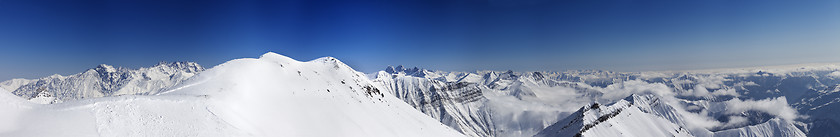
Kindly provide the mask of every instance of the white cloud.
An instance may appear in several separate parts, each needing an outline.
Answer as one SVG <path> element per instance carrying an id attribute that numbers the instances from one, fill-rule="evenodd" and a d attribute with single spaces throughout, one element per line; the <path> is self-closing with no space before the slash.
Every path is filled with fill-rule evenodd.
<path id="1" fill-rule="evenodd" d="M 630 80 L 608 86 L 602 90 L 604 94 L 601 99 L 611 100 L 624 98 L 632 94 L 654 94 L 660 96 L 662 100 L 668 104 L 672 104 L 677 113 L 685 117 L 685 121 L 688 129 L 694 132 L 698 132 L 706 130 L 706 129 L 722 125 L 722 123 L 709 116 L 707 111 L 702 109 L 700 113 L 694 113 L 687 111 L 686 106 L 680 104 L 680 100 L 676 98 L 673 89 L 662 83 L 649 83 L 642 81 L 634 80 Z M 713 93 L 705 93 L 709 95 Z M 696 107 L 691 109 L 697 109 Z"/>
<path id="2" fill-rule="evenodd" d="M 751 81 L 743 81 L 739 82 L 733 85 L 736 87 L 752 86 L 760 86 L 756 83 Z"/>
<path id="3" fill-rule="evenodd" d="M 761 86 L 756 83 L 751 81 L 741 81 L 739 82 L 734 84 L 733 87 L 736 88 L 743 90 L 746 90 L 745 86 Z"/>
<path id="4" fill-rule="evenodd" d="M 661 83 L 648 83 L 643 81 L 637 80 L 630 80 L 619 83 L 610 85 L 606 87 L 602 90 L 604 94 L 601 98 L 608 100 L 612 100 L 621 99 L 631 95 L 632 94 L 640 94 L 649 93 L 654 94 L 665 97 L 668 96 L 673 96 L 674 93 L 672 89 L 666 85 Z"/>
<path id="5" fill-rule="evenodd" d="M 726 88 L 724 89 L 720 89 L 716 90 L 713 92 L 711 93 L 714 95 L 720 96 L 722 95 L 726 95 L 739 96 L 741 95 L 737 93 L 735 89 L 730 88 Z"/>
<path id="6" fill-rule="evenodd" d="M 632 94 L 647 94 L 647 93 L 659 95 L 663 101 L 671 105 L 678 113 L 684 117 L 685 123 L 688 129 L 697 132 L 708 131 L 707 129 L 718 127 L 735 127 L 742 126 L 748 122 L 747 117 L 737 116 L 731 116 L 727 122 L 722 122 L 717 120 L 711 116 L 709 110 L 701 108 L 697 106 L 685 105 L 682 100 L 676 97 L 676 93 L 673 89 L 662 83 L 651 83 L 635 80 L 631 80 L 613 84 L 601 89 L 604 94 L 600 100 L 615 100 L 624 98 Z M 736 114 L 750 110 L 764 112 L 779 118 L 791 121 L 800 117 L 795 109 L 788 105 L 785 97 L 774 98 L 761 100 L 741 100 L 737 98 L 723 102 L 725 104 L 724 113 L 729 114 Z M 687 96 L 708 97 L 725 95 L 740 96 L 736 91 L 736 88 L 729 88 L 721 86 L 726 79 L 723 77 L 712 76 L 704 78 L 704 82 L 698 82 L 694 89 L 689 89 L 687 92 L 679 93 L 680 96 Z M 758 85 L 753 82 L 741 82 L 739 86 L 748 85 Z M 708 88 L 705 86 L 718 86 L 715 88 Z"/>
<path id="7" fill-rule="evenodd" d="M 683 105 L 672 105 L 677 111 L 680 115 L 684 116 L 687 126 L 690 126 L 690 128 L 699 128 L 708 129 L 713 127 L 720 126 L 722 123 L 708 116 L 708 112 L 705 110 L 703 110 L 699 113 L 694 113 L 687 111 L 686 110 Z M 674 102 L 669 100 L 669 104 L 673 104 Z"/>
<path id="8" fill-rule="evenodd" d="M 840 78 L 840 71 L 835 71 L 831 73 L 826 76 L 837 78 Z"/>
<path id="9" fill-rule="evenodd" d="M 751 110 L 765 112 L 783 119 L 791 121 L 799 117 L 797 111 L 788 105 L 785 97 L 780 97 L 776 98 L 771 98 L 760 100 L 741 100 L 737 98 L 730 100 L 725 102 L 727 107 L 726 109 L 726 113 L 731 114 L 735 114 Z"/>
<path id="10" fill-rule="evenodd" d="M 690 89 L 685 92 L 680 93 L 681 96 L 686 96 L 703 97 L 710 98 L 708 97 L 719 96 L 728 95 L 735 96 L 739 96 L 741 95 L 737 93 L 735 89 L 730 88 L 726 88 L 715 90 L 711 92 L 705 87 L 701 85 L 697 85 L 694 89 Z"/>
<path id="11" fill-rule="evenodd" d="M 711 89 L 720 89 L 726 80 L 727 81 L 731 81 L 731 79 L 725 79 L 726 75 L 721 75 L 713 74 L 715 75 L 701 76 L 697 76 L 696 79 L 698 86 L 702 86 Z"/>
<path id="12" fill-rule="evenodd" d="M 710 92 L 703 86 L 701 85 L 697 85 L 693 88 L 695 89 L 690 89 L 684 92 L 680 93 L 680 95 L 685 96 L 705 97 L 711 97 L 711 96 Z"/>
<path id="13" fill-rule="evenodd" d="M 746 117 L 740 116 L 730 116 L 729 119 L 729 121 L 722 126 L 725 127 L 737 127 L 746 125 L 748 123 L 748 119 Z"/>

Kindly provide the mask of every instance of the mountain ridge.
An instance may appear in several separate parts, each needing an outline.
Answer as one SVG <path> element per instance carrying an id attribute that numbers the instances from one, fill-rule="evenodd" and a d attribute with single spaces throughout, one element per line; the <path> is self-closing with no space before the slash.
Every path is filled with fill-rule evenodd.
<path id="1" fill-rule="evenodd" d="M 376 82 L 396 88 L 388 89 L 403 94 L 424 93 L 417 97 L 401 97 L 407 102 L 422 102 L 432 96 L 443 94 L 457 94 L 464 91 L 429 90 L 460 83 L 477 86 L 477 95 L 484 96 L 483 103 L 464 103 L 452 102 L 435 106 L 408 103 L 445 123 L 456 123 L 463 122 L 475 124 L 488 123 L 494 126 L 477 126 L 486 128 L 479 130 L 463 131 L 470 128 L 456 128 L 464 124 L 448 124 L 470 136 L 530 136 L 521 125 L 533 125 L 539 129 L 543 128 L 575 111 L 561 108 L 576 108 L 592 102 L 614 102 L 637 92 L 663 94 L 675 97 L 680 102 L 688 102 L 680 104 L 681 113 L 694 113 L 689 119 L 704 117 L 705 122 L 693 122 L 701 125 L 699 131 L 707 132 L 710 137 L 712 131 L 737 129 L 766 123 L 774 117 L 785 116 L 784 120 L 810 136 L 829 135 L 833 134 L 831 121 L 816 121 L 812 119 L 825 119 L 835 107 L 821 108 L 828 106 L 837 106 L 831 98 L 840 95 L 834 91 L 840 84 L 840 78 L 831 74 L 840 74 L 840 66 L 829 64 L 811 66 L 751 69 L 732 69 L 724 73 L 712 71 L 680 72 L 617 72 L 593 70 L 556 72 L 550 71 L 517 72 L 513 71 L 485 71 L 465 72 L 425 71 L 425 75 L 419 76 L 413 75 L 414 70 L 426 70 L 422 68 L 403 69 L 412 71 L 395 71 L 391 72 L 386 70 L 403 70 L 389 67 L 370 76 Z M 460 111 L 473 112 L 487 111 L 489 117 L 479 121 L 469 120 L 449 119 L 427 110 L 436 109 L 450 109 L 446 112 Z M 777 103 L 786 104 L 791 109 L 770 110 L 759 107 L 740 107 L 738 103 L 753 105 L 764 103 Z M 501 122 L 513 118 L 518 115 L 530 115 L 536 121 L 526 122 Z M 530 109 L 520 110 L 510 107 L 496 108 L 508 103 L 515 104 L 523 103 Z M 660 115 L 679 125 L 685 125 L 681 119 L 676 116 Z M 424 81 L 438 84 L 413 84 L 400 81 Z M 536 112 L 558 116 L 559 118 L 532 115 Z M 452 113 L 453 117 L 474 117 L 479 115 L 468 116 Z M 800 114 L 820 117 L 819 118 L 794 116 Z M 560 108 L 559 104 L 571 104 Z M 475 135 L 470 133 L 489 133 L 480 135 Z M 518 134 L 511 135 L 511 129 Z M 455 120 L 458 122 L 445 122 L 443 121 Z M 500 112 L 504 109 L 514 111 Z M 433 93 L 435 92 L 453 92 L 451 93 Z M 521 118 L 517 121 L 528 121 Z M 734 108 L 728 111 L 724 108 Z"/>
<path id="2" fill-rule="evenodd" d="M 408 105 L 388 93 L 379 91 L 380 87 L 371 84 L 364 75 L 348 67 L 336 59 L 328 57 L 306 62 L 282 59 L 286 57 L 275 53 L 267 53 L 259 58 L 235 59 L 209 69 L 177 85 L 167 92 L 145 95 L 126 95 L 91 98 L 55 104 L 36 104 L 20 99 L 0 100 L 0 109 L 5 110 L 0 115 L 0 136 L 257 136 L 434 136 L 455 137 L 463 135 L 415 110 Z M 0 98 L 18 98 L 7 92 L 1 93 Z M 41 129 L 52 129 L 39 132 L 34 132 Z"/>
<path id="3" fill-rule="evenodd" d="M 40 96 L 43 97 L 47 95 L 54 97 L 54 100 L 42 100 L 37 102 L 44 103 L 57 103 L 87 98 L 91 98 L 131 94 L 153 94 L 158 91 L 175 85 L 191 77 L 204 70 L 204 68 L 193 62 L 161 62 L 153 66 L 136 69 L 131 69 L 120 67 L 115 67 L 105 64 L 101 64 L 95 67 L 79 73 L 67 76 L 55 75 L 48 77 L 28 80 L 26 79 L 16 79 L 5 81 L 1 83 L 2 87 L 16 95 L 28 99 L 32 99 Z"/>

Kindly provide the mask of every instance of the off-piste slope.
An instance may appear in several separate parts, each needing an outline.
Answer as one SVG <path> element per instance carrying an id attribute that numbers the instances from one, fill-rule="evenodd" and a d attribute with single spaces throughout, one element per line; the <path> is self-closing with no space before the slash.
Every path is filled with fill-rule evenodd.
<path id="1" fill-rule="evenodd" d="M 213 110 L 209 110 L 206 99 L 197 97 L 179 96 L 128 96 L 110 97 L 73 101 L 56 104 L 36 104 L 22 99 L 8 92 L 1 92 L 0 97 L 0 131 L 0 136 L 21 137 L 42 137 L 65 136 L 81 137 L 98 136 L 112 137 L 121 136 L 254 136 L 225 123 L 225 120 L 214 115 Z"/>
<path id="2" fill-rule="evenodd" d="M 144 96 L 130 95 L 73 101 L 57 104 L 34 104 L 15 97 L 7 92 L 0 93 L 0 109 L 4 110 L 0 115 L 0 136 L 463 136 L 462 134 L 417 111 L 410 106 L 386 92 L 379 92 L 380 87 L 371 84 L 364 75 L 355 71 L 335 58 L 327 57 L 307 62 L 300 62 L 284 56 L 268 52 L 257 59 L 249 58 L 232 60 L 201 73 L 171 89 L 156 95 Z"/>

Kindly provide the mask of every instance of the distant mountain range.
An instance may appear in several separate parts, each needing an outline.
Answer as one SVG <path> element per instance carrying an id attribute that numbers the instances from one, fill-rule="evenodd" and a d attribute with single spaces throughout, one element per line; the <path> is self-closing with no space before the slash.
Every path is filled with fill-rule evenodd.
<path id="1" fill-rule="evenodd" d="M 630 97 L 653 95 L 670 101 L 657 104 L 672 106 L 677 112 L 652 112 L 643 108 L 642 112 L 666 119 L 690 134 L 664 132 L 653 136 L 666 134 L 696 136 L 730 136 L 747 135 L 770 136 L 831 136 L 837 134 L 837 117 L 832 115 L 836 111 L 840 79 L 840 66 L 829 64 L 818 64 L 729 69 L 705 70 L 674 72 L 618 72 L 593 70 L 554 72 L 550 71 L 534 72 L 494 71 L 452 72 L 428 70 L 420 68 L 388 67 L 382 71 L 370 75 L 374 81 L 388 88 L 395 95 L 433 118 L 470 136 L 531 136 L 541 132 L 540 136 L 573 135 L 577 134 L 557 134 L 560 130 L 547 128 L 569 118 L 574 119 L 582 106 L 591 106 L 596 103 L 606 106 L 625 100 L 638 107 Z M 608 131 L 627 135 L 648 136 L 653 134 L 637 134 L 628 132 L 645 130 L 611 129 Z M 585 136 L 614 136 L 619 134 L 594 133 L 585 135 L 581 128 L 573 129 Z M 599 117 L 606 114 L 594 113 Z M 682 117 L 701 120 L 694 121 Z"/>
<path id="2" fill-rule="evenodd" d="M 0 86 L 18 96 L 41 103 L 54 103 L 80 99 L 122 95 L 143 94 L 152 94 L 180 83 L 206 69 L 194 62 L 162 62 L 151 67 L 138 69 L 118 68 L 109 65 L 103 64 L 80 73 L 67 76 L 55 75 L 48 77 L 37 79 L 15 79 L 2 82 Z"/>

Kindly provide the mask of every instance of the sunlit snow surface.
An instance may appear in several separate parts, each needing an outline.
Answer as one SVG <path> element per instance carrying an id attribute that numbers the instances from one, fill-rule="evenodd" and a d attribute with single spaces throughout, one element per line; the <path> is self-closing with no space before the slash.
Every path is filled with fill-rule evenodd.
<path id="1" fill-rule="evenodd" d="M 828 64 L 664 72 L 626 72 L 592 71 L 540 72 L 491 71 L 457 72 L 434 71 L 416 68 L 391 67 L 367 76 L 356 71 L 334 58 L 326 57 L 303 63 L 275 53 L 268 53 L 258 58 L 236 59 L 204 71 L 196 64 L 160 64 L 150 68 L 131 70 L 103 65 L 75 75 L 65 76 L 56 75 L 35 80 L 17 79 L 0 82 L 0 101 L 0 136 L 465 136 L 487 137 L 570 136 L 803 136 L 828 136 L 840 134 L 836 113 L 840 108 L 840 66 Z"/>
<path id="2" fill-rule="evenodd" d="M 239 59 L 230 61 L 208 70 L 173 88 L 158 95 L 145 96 L 129 95 L 72 101 L 56 104 L 41 105 L 29 102 L 6 92 L 0 93 L 0 136 L 436 136 L 463 136 L 462 134 L 419 112 L 387 92 L 379 91 L 380 87 L 370 84 L 369 80 L 339 61 L 331 57 L 321 58 L 307 62 L 301 62 L 273 53 L 268 53 L 257 59 Z"/>

